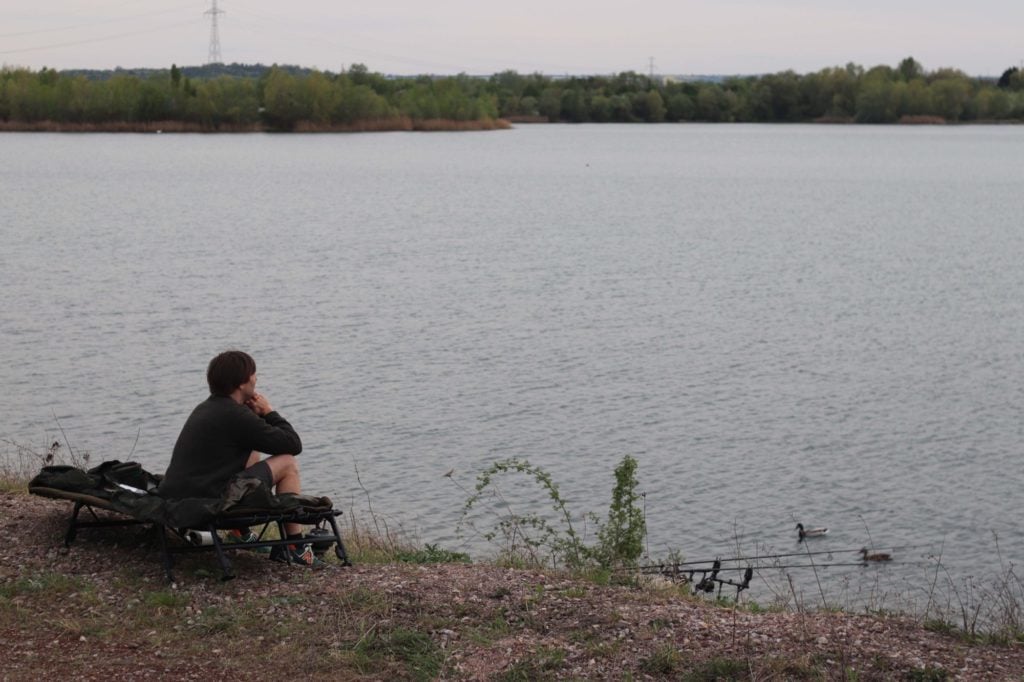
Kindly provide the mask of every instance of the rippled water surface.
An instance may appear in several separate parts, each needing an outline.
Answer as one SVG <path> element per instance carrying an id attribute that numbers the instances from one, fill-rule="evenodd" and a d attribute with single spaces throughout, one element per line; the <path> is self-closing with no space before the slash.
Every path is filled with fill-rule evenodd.
<path id="1" fill-rule="evenodd" d="M 494 133 L 314 135 L 2 135 L 0 249 L 1 438 L 40 447 L 64 430 L 73 447 L 98 459 L 130 457 L 162 472 L 183 419 L 205 393 L 204 364 L 224 347 L 247 348 L 257 359 L 261 387 L 303 436 L 306 487 L 359 511 L 367 506 L 428 542 L 485 552 L 479 541 L 455 536 L 461 506 L 477 472 L 498 458 L 521 456 L 551 472 L 575 513 L 606 509 L 614 465 L 627 453 L 638 458 L 653 556 L 678 548 L 691 560 L 751 551 L 795 552 L 794 522 L 830 525 L 832 534 L 815 548 L 897 547 L 903 564 L 884 569 L 885 580 L 920 582 L 923 556 L 940 550 L 953 571 L 975 573 L 995 560 L 994 530 L 1006 560 L 1024 561 L 1020 528 L 1024 310 L 1024 195 L 1021 191 L 1024 133 L 1018 127 L 610 126 L 531 126 Z M 526 490 L 539 511 L 546 507 L 541 491 Z"/>

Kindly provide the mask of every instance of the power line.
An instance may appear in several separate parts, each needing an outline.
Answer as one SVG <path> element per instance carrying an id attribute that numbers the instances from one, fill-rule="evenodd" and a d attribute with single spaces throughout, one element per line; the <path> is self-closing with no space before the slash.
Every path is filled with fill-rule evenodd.
<path id="1" fill-rule="evenodd" d="M 163 25 L 157 27 L 136 31 L 128 32 L 97 38 L 38 46 L 6 50 L 0 50 L 0 54 L 10 54 L 43 50 L 75 46 L 94 43 L 111 41 L 133 36 L 159 32 L 169 28 L 195 24 L 195 20 L 194 19 L 183 22 Z"/>
<path id="2" fill-rule="evenodd" d="M 383 59 L 401 63 L 416 68 L 438 69 L 459 72 L 472 72 L 486 69 L 474 68 L 464 62 L 456 63 L 463 58 L 444 53 L 431 45 L 426 53 L 418 53 L 414 56 L 396 51 L 384 51 L 374 48 L 363 48 L 357 39 L 349 39 L 336 35 L 327 37 L 291 23 L 290 16 L 272 15 L 246 8 L 243 14 L 233 14 L 232 26 L 243 29 L 248 33 L 263 40 L 279 39 L 286 35 L 302 41 L 303 45 L 321 45 L 339 53 L 339 61 L 346 62 L 374 59 Z M 557 73 L 587 71 L 584 67 L 533 63 L 515 59 L 520 66 L 539 72 Z M 510 69 L 510 61 L 491 57 L 473 56 L 474 64 L 492 64 L 499 70 Z M 376 45 L 391 46 L 406 50 L 409 46 L 375 36 L 362 36 L 362 40 L 371 41 Z M 622 69 L 597 68 L 588 70 L 595 73 L 615 73 Z"/>
<path id="3" fill-rule="evenodd" d="M 194 2 L 187 5 L 183 5 L 172 8 L 142 14 L 128 15 L 110 19 L 57 27 L 0 34 L 0 38 L 7 38 L 58 32 L 74 30 L 81 28 L 85 28 L 151 17 L 174 12 L 178 12 L 187 7 L 193 6 Z"/>

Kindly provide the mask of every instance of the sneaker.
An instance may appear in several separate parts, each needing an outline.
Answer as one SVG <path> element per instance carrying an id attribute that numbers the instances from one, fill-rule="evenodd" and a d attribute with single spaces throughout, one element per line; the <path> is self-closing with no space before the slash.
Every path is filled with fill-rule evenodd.
<path id="1" fill-rule="evenodd" d="M 325 528 L 318 528 L 313 528 L 306 534 L 305 539 L 311 543 L 314 553 L 318 557 L 322 557 L 334 546 L 335 542 L 334 538 L 335 536 L 334 532 Z"/>
<path id="2" fill-rule="evenodd" d="M 260 539 L 258 535 L 250 529 L 246 534 L 237 529 L 232 529 L 226 533 L 224 539 L 226 543 L 233 544 L 246 544 L 258 542 Z M 271 553 L 271 547 L 257 547 L 250 550 L 257 553 L 266 554 Z"/>
<path id="3" fill-rule="evenodd" d="M 270 556 L 271 560 L 287 563 L 294 563 L 309 567 L 316 568 L 322 567 L 326 565 L 324 561 L 318 558 L 313 552 L 312 545 L 307 543 L 300 545 L 287 545 L 287 549 L 283 546 L 273 546 Z"/>

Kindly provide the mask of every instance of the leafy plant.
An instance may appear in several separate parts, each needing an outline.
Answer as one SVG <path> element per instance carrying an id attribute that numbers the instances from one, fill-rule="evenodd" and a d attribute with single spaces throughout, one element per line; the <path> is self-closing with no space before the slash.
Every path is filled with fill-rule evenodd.
<path id="1" fill-rule="evenodd" d="M 506 513 L 495 512 L 499 518 L 495 528 L 484 533 L 484 538 L 492 542 L 500 535 L 505 539 L 505 551 L 513 558 L 524 554 L 535 563 L 539 565 L 564 563 L 570 566 L 582 566 L 587 558 L 586 548 L 573 524 L 572 517 L 556 485 L 548 473 L 524 460 L 512 458 L 495 462 L 478 476 L 474 491 L 464 504 L 460 527 L 467 523 L 470 513 L 479 504 L 486 492 L 492 493 Z M 519 514 L 514 512 L 494 483 L 495 478 L 503 474 L 521 474 L 529 477 L 546 491 L 557 519 L 554 525 L 538 513 Z"/>
<path id="2" fill-rule="evenodd" d="M 632 456 L 625 456 L 615 470 L 615 482 L 606 522 L 599 525 L 596 544 L 592 546 L 586 544 L 582 535 L 577 530 L 565 500 L 549 473 L 525 460 L 514 458 L 497 461 L 478 475 L 476 485 L 464 505 L 459 527 L 474 526 L 471 515 L 487 496 L 498 504 L 490 509 L 498 518 L 494 528 L 482 534 L 485 539 L 492 542 L 501 537 L 504 558 L 513 564 L 530 563 L 537 565 L 563 565 L 573 569 L 608 568 L 634 565 L 643 552 L 646 524 L 643 511 L 638 503 L 644 494 L 637 492 L 637 462 Z M 553 518 L 534 512 L 523 514 L 514 511 L 496 483 L 500 475 L 524 475 L 543 489 L 551 503 Z M 597 521 L 595 514 L 588 514 L 581 518 Z"/>
<path id="3" fill-rule="evenodd" d="M 596 552 L 597 561 L 603 566 L 634 565 L 643 553 L 643 542 L 646 535 L 646 525 L 643 510 L 636 505 L 642 496 L 637 493 L 637 481 L 636 477 L 637 461 L 632 456 L 625 456 L 614 472 L 616 483 L 612 493 L 612 500 L 609 507 L 607 522 L 601 527 L 598 533 L 599 543 Z"/>

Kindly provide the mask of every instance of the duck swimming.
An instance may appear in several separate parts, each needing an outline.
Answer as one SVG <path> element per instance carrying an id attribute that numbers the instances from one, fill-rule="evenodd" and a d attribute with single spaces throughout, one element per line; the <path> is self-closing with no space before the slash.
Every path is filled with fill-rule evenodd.
<path id="1" fill-rule="evenodd" d="M 860 551 L 865 562 L 882 562 L 891 561 L 892 557 L 890 553 L 882 552 L 869 552 L 867 548 L 862 548 Z"/>
<path id="2" fill-rule="evenodd" d="M 801 522 L 796 525 L 796 529 L 798 532 L 798 536 L 801 541 L 806 538 L 820 537 L 826 535 L 829 531 L 829 529 L 823 527 L 806 529 Z"/>

